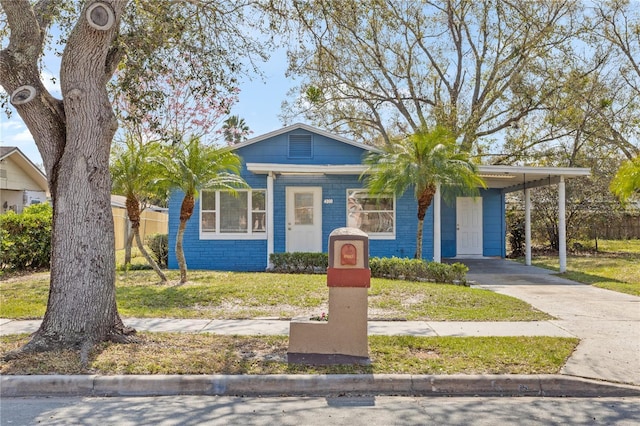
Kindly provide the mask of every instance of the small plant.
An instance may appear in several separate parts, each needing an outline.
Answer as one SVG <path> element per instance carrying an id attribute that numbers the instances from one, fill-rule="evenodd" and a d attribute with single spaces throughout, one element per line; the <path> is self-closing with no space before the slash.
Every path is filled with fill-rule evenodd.
<path id="1" fill-rule="evenodd" d="M 329 315 L 324 312 L 322 312 L 321 315 L 317 316 L 312 316 L 310 319 L 314 321 L 328 321 L 329 319 Z"/>
<path id="2" fill-rule="evenodd" d="M 514 258 L 523 257 L 525 254 L 525 227 L 524 218 L 522 212 L 517 210 L 514 208 L 510 208 L 507 212 L 506 219 L 508 230 L 508 238 L 510 249 L 509 257 Z"/>
<path id="3" fill-rule="evenodd" d="M 147 244 L 153 253 L 154 259 L 160 268 L 166 268 L 168 264 L 168 234 L 154 234 L 147 237 Z"/>

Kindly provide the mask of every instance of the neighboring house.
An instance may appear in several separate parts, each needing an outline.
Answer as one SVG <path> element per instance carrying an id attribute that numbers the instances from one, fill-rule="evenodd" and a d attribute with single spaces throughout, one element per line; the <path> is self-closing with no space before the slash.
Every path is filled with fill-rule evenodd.
<path id="1" fill-rule="evenodd" d="M 359 227 L 370 235 L 370 256 L 413 258 L 416 251 L 417 206 L 411 189 L 403 195 L 373 196 L 369 195 L 360 177 L 365 168 L 362 159 L 373 148 L 304 124 L 297 124 L 236 144 L 233 149 L 241 157 L 243 164 L 241 174 L 252 189 L 238 191 L 236 197 L 225 192 L 203 190 L 197 200 L 193 216 L 186 226 L 183 245 L 188 268 L 261 272 L 267 268 L 269 254 L 281 252 L 327 252 L 328 236 L 334 229 L 347 226 Z M 589 174 L 589 169 L 542 168 L 499 166 L 480 166 L 479 170 L 489 186 L 476 198 L 459 197 L 452 205 L 444 204 L 438 195 L 425 218 L 423 253 L 424 259 L 439 261 L 444 257 L 479 256 L 504 257 L 506 253 L 505 193 L 543 185 L 560 183 L 564 189 L 564 179 Z M 169 268 L 177 268 L 175 244 L 182 193 L 172 193 L 169 205 Z M 564 194 L 559 201 L 564 207 Z"/>
<path id="2" fill-rule="evenodd" d="M 4 213 L 10 210 L 21 213 L 25 206 L 46 202 L 50 196 L 48 188 L 48 183 L 45 174 L 16 147 L 0 147 L 0 213 Z"/>

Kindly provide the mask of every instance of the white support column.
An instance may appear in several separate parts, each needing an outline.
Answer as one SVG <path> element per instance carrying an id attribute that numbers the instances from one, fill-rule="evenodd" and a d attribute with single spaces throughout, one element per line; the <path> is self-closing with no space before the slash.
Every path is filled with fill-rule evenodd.
<path id="1" fill-rule="evenodd" d="M 531 237 L 531 201 L 530 194 L 531 190 L 528 188 L 524 190 L 525 198 L 525 263 L 527 266 L 531 266 L 532 262 Z"/>
<path id="2" fill-rule="evenodd" d="M 560 175 L 560 181 L 558 185 L 558 223 L 559 245 L 559 270 L 561 273 L 566 272 L 567 265 L 566 250 L 566 222 L 565 193 L 565 186 L 564 177 Z"/>
<path id="3" fill-rule="evenodd" d="M 441 261 L 441 195 L 440 184 L 438 183 L 436 188 L 436 192 L 434 198 L 433 207 L 434 205 L 433 236 L 433 261 L 440 263 Z"/>
<path id="4" fill-rule="evenodd" d="M 267 263 L 268 267 L 271 267 L 270 256 L 274 251 L 274 180 L 274 176 L 271 171 L 267 176 Z"/>

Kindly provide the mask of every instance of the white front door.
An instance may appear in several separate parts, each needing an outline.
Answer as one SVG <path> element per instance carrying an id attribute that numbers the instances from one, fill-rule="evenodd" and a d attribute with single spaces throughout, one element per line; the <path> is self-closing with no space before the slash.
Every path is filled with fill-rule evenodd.
<path id="1" fill-rule="evenodd" d="M 457 231 L 456 235 L 457 247 L 457 255 L 483 255 L 483 249 L 482 197 L 478 197 L 474 198 L 470 197 L 458 197 L 456 201 L 456 215 Z"/>
<path id="2" fill-rule="evenodd" d="M 287 252 L 322 252 L 322 187 L 286 187 L 286 208 L 287 212 L 286 223 L 287 227 L 286 236 L 286 244 Z"/>

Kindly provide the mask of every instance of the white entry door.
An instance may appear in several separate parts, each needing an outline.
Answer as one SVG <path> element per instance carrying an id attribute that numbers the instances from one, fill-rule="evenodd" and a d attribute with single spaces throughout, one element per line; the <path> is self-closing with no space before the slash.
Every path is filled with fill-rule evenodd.
<path id="1" fill-rule="evenodd" d="M 482 197 L 478 197 L 474 198 L 470 197 L 458 197 L 456 201 L 456 209 L 457 231 L 456 235 L 457 247 L 457 255 L 483 255 L 483 249 Z"/>
<path id="2" fill-rule="evenodd" d="M 286 224 L 286 242 L 287 252 L 322 252 L 322 187 L 286 187 L 286 207 L 287 211 Z"/>

